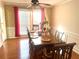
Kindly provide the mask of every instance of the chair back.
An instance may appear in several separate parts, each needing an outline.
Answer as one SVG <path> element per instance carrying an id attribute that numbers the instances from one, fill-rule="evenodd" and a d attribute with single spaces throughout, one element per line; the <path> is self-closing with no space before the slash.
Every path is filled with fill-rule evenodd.
<path id="1" fill-rule="evenodd" d="M 67 40 L 65 33 L 66 32 L 61 32 L 57 30 L 53 29 L 51 29 L 50 32 L 50 34 L 54 36 L 56 40 L 59 40 L 57 41 L 62 42 L 64 36 Z M 66 41 L 66 40 L 65 39 L 65 41 Z"/>
<path id="2" fill-rule="evenodd" d="M 71 59 L 72 54 L 72 50 L 74 46 L 76 43 L 69 43 L 67 44 L 60 44 L 54 45 L 53 49 L 54 51 L 53 50 L 53 55 L 54 59 Z"/>
<path id="3" fill-rule="evenodd" d="M 34 58 L 33 57 L 33 51 L 34 47 L 33 49 L 33 43 L 32 39 L 30 35 L 29 29 L 27 27 L 27 31 L 29 40 L 29 49 L 30 59 Z"/>
<path id="4" fill-rule="evenodd" d="M 27 27 L 27 32 L 29 40 L 29 42 L 30 44 L 32 40 L 31 39 L 30 33 L 28 28 Z"/>
<path id="5" fill-rule="evenodd" d="M 29 47 L 31 50 L 33 46 L 33 42 L 31 36 L 30 37 L 30 33 L 27 27 L 27 31 L 29 40 Z"/>
<path id="6" fill-rule="evenodd" d="M 71 59 L 72 54 L 72 50 L 74 46 L 76 43 L 69 43 L 67 44 L 53 44 L 40 46 L 37 47 L 36 53 L 35 57 L 36 55 L 36 59 Z"/>
<path id="7" fill-rule="evenodd" d="M 39 25 L 35 24 L 35 26 L 34 24 L 32 30 L 34 31 L 38 31 L 39 29 Z"/>
<path id="8" fill-rule="evenodd" d="M 66 34 L 64 32 L 60 32 L 56 30 L 55 35 L 55 39 L 62 42 L 63 36 Z"/>

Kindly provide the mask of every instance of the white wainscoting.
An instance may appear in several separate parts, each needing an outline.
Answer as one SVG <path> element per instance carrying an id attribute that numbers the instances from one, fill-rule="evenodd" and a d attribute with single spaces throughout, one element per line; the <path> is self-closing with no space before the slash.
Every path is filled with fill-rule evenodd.
<path id="1" fill-rule="evenodd" d="M 7 35 L 8 37 L 6 38 L 15 38 L 15 27 L 7 27 Z"/>
<path id="2" fill-rule="evenodd" d="M 68 33 L 68 37 L 67 42 L 76 42 L 76 45 L 75 45 L 73 50 L 77 53 L 79 54 L 79 34 L 72 32 L 66 32 Z"/>
<path id="3" fill-rule="evenodd" d="M 0 48 L 2 45 L 2 36 L 0 32 Z"/>
<path id="4" fill-rule="evenodd" d="M 67 36 L 66 38 L 66 42 L 69 43 L 76 42 L 76 46 L 75 44 L 73 51 L 79 54 L 79 34 L 69 31 L 65 31 L 67 30 L 64 31 Z M 52 31 L 55 32 L 56 30 L 54 27 Z"/>

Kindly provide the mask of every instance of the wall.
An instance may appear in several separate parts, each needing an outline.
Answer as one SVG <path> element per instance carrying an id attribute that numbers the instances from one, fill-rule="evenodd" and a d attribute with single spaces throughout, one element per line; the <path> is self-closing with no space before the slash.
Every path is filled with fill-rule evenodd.
<path id="1" fill-rule="evenodd" d="M 15 36 L 15 21 L 14 17 L 15 19 L 14 15 L 14 11 L 13 6 L 6 5 L 5 8 L 5 13 L 6 17 L 4 18 L 6 18 L 6 22 L 7 32 L 7 37 L 10 38 L 14 38 Z"/>
<path id="2" fill-rule="evenodd" d="M 52 14 L 51 11 L 52 13 L 52 8 L 51 7 L 49 8 L 45 8 L 45 14 L 46 20 L 48 20 L 50 26 L 51 24 L 52 15 L 51 17 Z"/>
<path id="3" fill-rule="evenodd" d="M 7 27 L 15 27 L 15 22 L 14 15 L 14 11 L 13 6 L 11 6 L 7 5 L 6 7 L 5 5 L 5 11 L 6 19 Z"/>
<path id="4" fill-rule="evenodd" d="M 68 35 L 68 37 L 67 41 L 70 42 L 75 42 L 78 44 L 76 45 L 74 50 L 78 53 L 79 53 L 79 38 L 78 40 L 79 34 L 79 0 L 72 0 L 72 1 L 62 4 L 55 5 L 53 9 L 52 7 L 52 24 L 53 22 L 52 27 L 54 27 L 56 29 L 60 28 L 63 30 L 61 31 L 65 31 Z"/>
<path id="5" fill-rule="evenodd" d="M 0 1 L 7 2 L 11 2 L 22 3 L 30 2 L 31 0 L 26 1 L 28 0 L 2 0 Z"/>
<path id="6" fill-rule="evenodd" d="M 7 37 L 10 38 L 14 38 L 15 36 L 15 22 L 14 11 L 13 6 L 9 5 L 6 5 L 5 8 L 6 21 L 7 31 Z M 46 8 L 45 11 L 45 15 L 47 20 L 49 20 L 49 24 L 51 19 L 52 17 L 51 16 L 52 12 L 51 14 L 52 10 L 52 8 Z"/>
<path id="7" fill-rule="evenodd" d="M 6 39 L 7 39 L 6 32 L 6 27 L 5 18 L 5 14 L 4 7 L 3 3 L 0 2 L 0 37 L 1 35 L 0 40 L 0 48 L 1 46 Z"/>

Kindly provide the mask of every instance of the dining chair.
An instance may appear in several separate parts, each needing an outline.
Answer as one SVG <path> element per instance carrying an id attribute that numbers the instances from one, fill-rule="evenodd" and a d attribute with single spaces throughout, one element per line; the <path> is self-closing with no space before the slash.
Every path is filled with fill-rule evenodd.
<path id="1" fill-rule="evenodd" d="M 41 45 L 37 47 L 35 51 L 36 51 L 35 58 L 38 59 L 71 59 L 72 55 L 72 51 L 74 46 L 76 43 L 72 43 L 64 44 L 60 43 L 62 44 L 52 44 L 48 45 L 50 44 L 46 45 L 42 45 L 41 47 Z"/>
<path id="2" fill-rule="evenodd" d="M 55 50 L 51 53 L 53 53 L 53 58 L 56 59 L 71 59 L 72 55 L 72 51 L 74 46 L 76 43 L 70 43 L 66 44 L 60 44 L 54 45 L 53 50 Z"/>
<path id="3" fill-rule="evenodd" d="M 38 31 L 39 29 L 39 25 L 38 24 L 34 24 L 32 28 L 33 31 Z"/>
<path id="4" fill-rule="evenodd" d="M 59 41 L 60 42 L 62 42 L 64 35 L 65 37 L 65 32 L 59 32 L 57 29 L 55 32 L 55 36 L 54 34 L 55 39 Z"/>
<path id="5" fill-rule="evenodd" d="M 33 45 L 34 46 L 30 33 L 28 28 L 27 27 L 27 32 L 29 40 L 29 51 L 30 59 L 34 58 L 33 57 L 33 53 L 34 49 Z"/>

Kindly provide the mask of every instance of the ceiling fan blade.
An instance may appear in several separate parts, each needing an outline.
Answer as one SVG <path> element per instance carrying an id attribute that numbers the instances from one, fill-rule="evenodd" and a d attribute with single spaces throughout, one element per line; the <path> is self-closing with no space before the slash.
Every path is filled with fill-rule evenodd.
<path id="1" fill-rule="evenodd" d="M 52 5 L 44 3 L 39 3 L 39 6 L 44 7 L 52 7 Z"/>
<path id="2" fill-rule="evenodd" d="M 33 4 L 31 3 L 27 5 L 27 9 L 32 9 L 33 8 L 37 9 L 40 8 L 39 4 Z"/>

